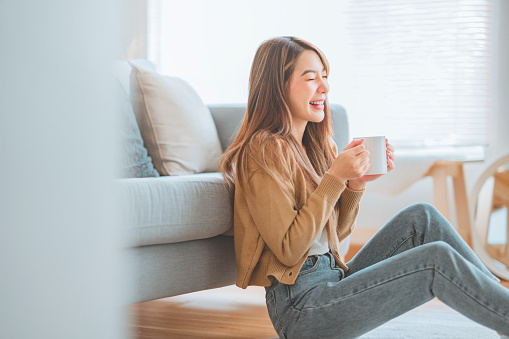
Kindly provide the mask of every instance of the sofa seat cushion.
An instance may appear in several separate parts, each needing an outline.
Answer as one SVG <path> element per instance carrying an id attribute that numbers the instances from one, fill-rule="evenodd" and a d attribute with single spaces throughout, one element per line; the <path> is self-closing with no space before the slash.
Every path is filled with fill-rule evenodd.
<path id="1" fill-rule="evenodd" d="M 129 227 L 124 233 L 125 238 L 123 242 L 126 246 L 139 246 L 174 243 L 192 240 L 208 238 L 222 234 L 229 230 L 233 224 L 233 209 L 221 173 L 214 172 L 200 174 L 151 178 L 139 178 L 119 179 L 115 181 L 121 215 L 123 219 L 121 224 Z"/>

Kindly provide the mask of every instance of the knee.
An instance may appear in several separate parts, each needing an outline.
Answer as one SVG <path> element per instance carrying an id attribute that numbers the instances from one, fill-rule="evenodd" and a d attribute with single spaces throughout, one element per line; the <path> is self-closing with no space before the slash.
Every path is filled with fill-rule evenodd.
<path id="1" fill-rule="evenodd" d="M 407 211 L 415 218 L 419 219 L 421 221 L 426 221 L 427 224 L 431 224 L 433 220 L 434 221 L 440 219 L 444 219 L 441 213 L 432 205 L 428 203 L 424 202 L 420 202 L 407 207 Z"/>
<path id="2" fill-rule="evenodd" d="M 447 253 L 451 253 L 451 252 L 455 251 L 453 247 L 446 242 L 442 241 L 434 241 L 436 242 L 429 243 L 430 251 L 434 252 L 432 253 L 437 253 L 438 256 L 442 256 Z"/>
<path id="3" fill-rule="evenodd" d="M 424 244 L 418 248 L 422 251 L 422 255 L 430 259 L 434 262 L 450 261 L 451 258 L 454 257 L 455 249 L 446 242 L 442 241 L 435 241 L 433 242 Z"/>
<path id="4" fill-rule="evenodd" d="M 413 204 L 404 209 L 402 214 L 407 218 L 416 221 L 420 224 L 428 224 L 431 219 L 437 214 L 439 214 L 438 210 L 432 205 L 428 203 L 423 202 L 419 203 Z"/>
<path id="5" fill-rule="evenodd" d="M 439 262 L 445 262 L 443 261 L 449 262 L 454 261 L 458 253 L 453 247 L 446 242 L 442 241 L 437 241 L 427 244 L 429 255 Z"/>
<path id="6" fill-rule="evenodd" d="M 426 231 L 426 232 L 430 231 L 441 230 L 450 226 L 448 222 L 434 206 L 425 202 L 421 202 L 408 206 L 404 211 L 407 218 L 413 221 L 413 226 L 423 232 Z"/>
<path id="7" fill-rule="evenodd" d="M 409 206 L 408 209 L 412 211 L 414 213 L 424 215 L 433 215 L 440 214 L 440 213 L 434 206 L 429 203 L 425 202 L 420 202 Z"/>

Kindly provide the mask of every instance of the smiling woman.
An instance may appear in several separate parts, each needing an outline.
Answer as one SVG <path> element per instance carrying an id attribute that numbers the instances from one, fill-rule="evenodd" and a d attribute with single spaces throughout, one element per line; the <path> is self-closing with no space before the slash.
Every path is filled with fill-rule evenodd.
<path id="1" fill-rule="evenodd" d="M 445 218 L 431 205 L 422 203 L 409 206 L 398 213 L 378 231 L 353 259 L 345 263 L 338 250 L 340 244 L 354 229 L 360 201 L 368 182 L 378 179 L 382 175 L 368 175 L 369 155 L 363 144 L 364 140 L 354 140 L 340 152 L 331 138 L 331 118 L 326 96 L 329 90 L 327 82 L 328 66 L 325 58 L 317 47 L 301 39 L 284 36 L 263 41 L 255 54 L 250 75 L 248 107 L 237 135 L 223 156 L 220 167 L 232 198 L 234 213 L 234 237 L 237 268 L 237 286 L 244 288 L 251 286 L 265 286 L 268 314 L 280 338 L 355 338 L 431 300 L 435 297 L 471 319 L 487 327 L 509 334 L 509 293 L 488 270 Z M 394 169 L 394 148 L 386 142 L 387 172 Z M 483 291 L 483 295 L 472 295 L 472 291 Z"/>

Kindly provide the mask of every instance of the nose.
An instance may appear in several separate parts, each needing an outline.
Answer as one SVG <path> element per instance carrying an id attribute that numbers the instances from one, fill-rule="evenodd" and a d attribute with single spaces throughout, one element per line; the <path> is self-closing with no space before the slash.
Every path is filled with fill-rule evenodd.
<path id="1" fill-rule="evenodd" d="M 321 93 L 327 94 L 329 91 L 329 85 L 327 79 L 328 78 L 321 78 L 321 83 L 319 87 L 318 86 L 318 91 Z"/>

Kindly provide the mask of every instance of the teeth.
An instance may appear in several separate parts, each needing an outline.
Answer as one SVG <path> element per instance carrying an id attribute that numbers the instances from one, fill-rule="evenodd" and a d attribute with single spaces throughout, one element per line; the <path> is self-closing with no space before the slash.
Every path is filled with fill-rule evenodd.
<path id="1" fill-rule="evenodd" d="M 315 105 L 323 105 L 324 101 L 314 101 L 310 102 L 310 104 Z"/>

